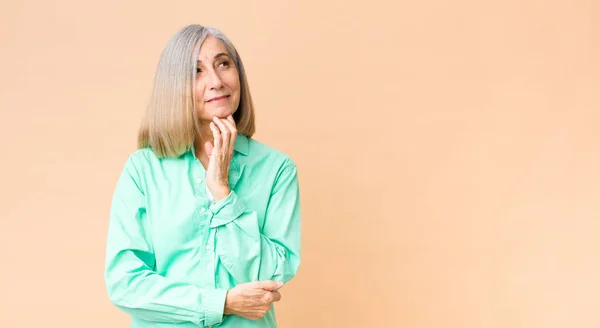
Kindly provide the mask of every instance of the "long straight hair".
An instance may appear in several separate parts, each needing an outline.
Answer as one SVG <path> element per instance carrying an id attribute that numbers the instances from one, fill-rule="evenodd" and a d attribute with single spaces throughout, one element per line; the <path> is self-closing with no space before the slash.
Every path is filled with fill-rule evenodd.
<path id="1" fill-rule="evenodd" d="M 254 107 L 243 63 L 235 47 L 223 33 L 215 28 L 193 24 L 184 27 L 169 39 L 160 57 L 148 106 L 138 132 L 138 149 L 151 147 L 157 157 L 178 157 L 190 150 L 200 132 L 200 124 L 197 116 L 195 91 L 196 81 L 197 58 L 203 41 L 210 35 L 222 41 L 234 62 L 237 69 L 240 81 L 240 99 L 239 106 L 233 117 L 236 122 L 238 133 L 251 138 L 255 131 L 255 120 Z"/>

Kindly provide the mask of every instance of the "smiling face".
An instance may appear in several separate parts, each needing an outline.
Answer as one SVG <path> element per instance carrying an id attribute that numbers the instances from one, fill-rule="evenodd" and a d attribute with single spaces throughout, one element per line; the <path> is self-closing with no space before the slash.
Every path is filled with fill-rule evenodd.
<path id="1" fill-rule="evenodd" d="M 198 57 L 195 94 L 197 107 L 196 108 L 199 119 L 203 121 L 211 121 L 214 116 L 225 119 L 228 115 L 232 115 L 238 108 L 240 97 L 240 84 L 238 71 L 233 60 L 224 44 L 218 39 L 209 35 L 202 43 Z"/>

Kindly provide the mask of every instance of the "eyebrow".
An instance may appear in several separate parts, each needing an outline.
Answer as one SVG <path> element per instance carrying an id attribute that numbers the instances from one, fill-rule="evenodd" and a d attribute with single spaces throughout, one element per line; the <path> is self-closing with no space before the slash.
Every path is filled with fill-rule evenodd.
<path id="1" fill-rule="evenodd" d="M 220 57 L 225 56 L 231 58 L 228 53 L 219 53 L 215 55 L 214 58 L 215 59 L 219 58 Z M 201 63 L 203 61 L 197 60 L 197 63 Z"/>

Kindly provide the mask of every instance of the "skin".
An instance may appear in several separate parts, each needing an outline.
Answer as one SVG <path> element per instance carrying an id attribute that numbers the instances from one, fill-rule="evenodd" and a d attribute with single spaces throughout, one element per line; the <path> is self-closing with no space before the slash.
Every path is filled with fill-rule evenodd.
<path id="1" fill-rule="evenodd" d="M 232 116 L 238 108 L 240 99 L 240 88 L 239 73 L 223 42 L 209 35 L 202 44 L 198 58 L 195 95 L 197 102 L 197 112 L 200 122 L 201 132 L 195 141 L 196 156 L 200 161 L 206 170 L 206 185 L 217 202 L 230 195 L 230 189 L 228 180 L 229 168 L 234 152 L 234 147 L 237 135 L 236 124 Z M 251 282 L 238 285 L 227 291 L 224 311 L 224 315 L 237 315 L 252 320 L 257 320 L 263 317 L 268 311 L 273 303 L 281 300 L 281 295 L 277 290 L 282 286 L 281 282 L 268 280 Z"/>

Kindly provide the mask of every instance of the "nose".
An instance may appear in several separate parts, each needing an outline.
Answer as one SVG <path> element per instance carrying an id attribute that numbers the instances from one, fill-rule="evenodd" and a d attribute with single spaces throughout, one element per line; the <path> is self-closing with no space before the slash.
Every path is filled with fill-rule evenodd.
<path id="1" fill-rule="evenodd" d="M 223 84 L 223 83 L 220 77 L 215 70 L 210 70 L 209 76 L 208 79 L 208 85 L 211 90 L 217 90 L 221 88 Z"/>

